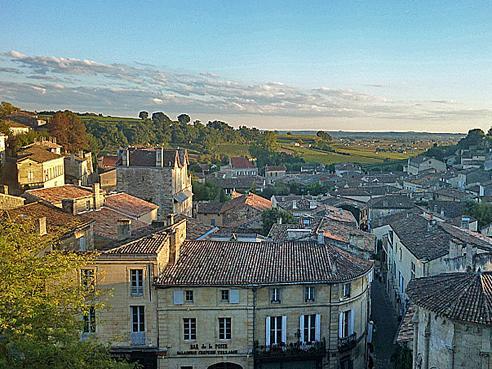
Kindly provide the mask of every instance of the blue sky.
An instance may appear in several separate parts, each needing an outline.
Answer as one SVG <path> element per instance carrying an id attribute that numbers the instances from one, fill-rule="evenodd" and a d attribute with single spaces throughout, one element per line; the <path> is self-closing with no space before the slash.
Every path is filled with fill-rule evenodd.
<path id="1" fill-rule="evenodd" d="M 188 112 L 197 119 L 221 118 L 236 124 L 248 124 L 266 128 L 313 129 L 465 131 L 475 125 L 486 129 L 492 122 L 492 1 L 480 1 L 178 1 L 0 1 L 0 11 L 3 16 L 0 25 L 0 98 L 11 100 L 28 108 L 65 108 L 134 116 L 140 109 L 163 110 L 172 114 Z M 145 82 L 143 86 L 137 82 L 140 75 Z"/>

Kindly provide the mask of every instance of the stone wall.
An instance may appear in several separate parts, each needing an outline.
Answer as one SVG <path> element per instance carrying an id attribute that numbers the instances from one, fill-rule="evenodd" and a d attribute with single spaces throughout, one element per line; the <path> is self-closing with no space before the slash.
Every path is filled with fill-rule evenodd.
<path id="1" fill-rule="evenodd" d="M 14 196 L 6 194 L 0 193 L 0 210 L 7 210 L 16 208 L 24 205 L 25 198 Z"/>

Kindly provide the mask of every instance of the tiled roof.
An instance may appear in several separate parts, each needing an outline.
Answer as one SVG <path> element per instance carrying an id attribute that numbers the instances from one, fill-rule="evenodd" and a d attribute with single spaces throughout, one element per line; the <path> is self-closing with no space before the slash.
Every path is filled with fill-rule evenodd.
<path id="1" fill-rule="evenodd" d="M 270 242 L 252 243 L 204 241 L 186 241 L 181 248 L 180 256 L 176 263 L 167 266 L 155 282 L 158 287 L 177 286 L 225 286 L 272 285 L 312 283 L 334 283 L 350 280 L 367 273 L 372 267 L 372 263 L 355 257 L 330 245 L 319 245 L 315 242 L 296 242 L 274 243 Z"/>
<path id="2" fill-rule="evenodd" d="M 287 224 L 283 223 L 283 224 L 274 223 L 271 228 L 268 234 L 268 238 L 275 242 L 280 242 L 287 241 L 288 237 L 288 230 L 291 229 L 306 229 L 302 225 L 298 223 L 292 224 Z M 306 228 L 307 229 L 311 230 L 309 229 L 311 228 Z"/>
<path id="3" fill-rule="evenodd" d="M 165 244 L 166 240 L 168 236 L 167 232 L 163 231 L 159 231 L 132 241 L 126 243 L 118 247 L 113 248 L 104 252 L 104 254 L 111 255 L 121 255 L 125 254 L 140 255 L 156 255 L 159 251 Z"/>
<path id="4" fill-rule="evenodd" d="M 75 199 L 93 195 L 90 189 L 79 186 L 73 185 L 65 185 L 56 187 L 27 190 L 26 194 L 49 202 L 53 204 L 61 203 L 62 199 Z"/>
<path id="5" fill-rule="evenodd" d="M 98 163 L 100 167 L 107 168 L 112 168 L 116 167 L 118 160 L 118 156 L 114 155 L 104 155 L 106 156 L 102 156 L 98 159 Z"/>
<path id="6" fill-rule="evenodd" d="M 30 127 L 26 125 L 18 122 L 12 121 L 7 121 L 7 125 L 10 127 L 15 128 L 28 128 Z"/>
<path id="7" fill-rule="evenodd" d="M 405 344 L 413 340 L 413 324 L 412 320 L 414 316 L 415 312 L 414 305 L 410 304 L 409 305 L 406 312 L 402 320 L 398 329 L 396 338 L 395 339 L 396 343 L 401 344 Z"/>
<path id="8" fill-rule="evenodd" d="M 263 186 L 264 182 L 265 182 L 265 178 L 260 176 L 240 176 L 236 178 L 220 178 L 212 176 L 207 177 L 207 181 L 211 182 L 217 185 L 222 188 L 227 189 L 249 189 L 255 186 Z"/>
<path id="9" fill-rule="evenodd" d="M 35 202 L 13 209 L 6 211 L 9 217 L 21 221 L 34 221 L 39 218 L 46 217 L 47 230 L 49 233 L 54 232 L 60 232 L 65 233 L 79 228 L 84 227 L 92 222 L 92 219 L 85 215 L 79 215 L 75 216 L 65 212 L 58 208 L 52 205 L 39 202 Z"/>
<path id="10" fill-rule="evenodd" d="M 63 156 L 49 151 L 38 146 L 33 146 L 19 152 L 17 161 L 21 161 L 28 158 L 39 163 L 45 162 L 59 158 L 63 158 Z"/>
<path id="11" fill-rule="evenodd" d="M 251 161 L 244 157 L 231 157 L 230 159 L 231 167 L 235 169 L 239 169 L 246 168 L 251 169 L 256 167 Z"/>
<path id="12" fill-rule="evenodd" d="M 316 230 L 322 230 L 325 237 L 336 241 L 340 241 L 357 247 L 364 250 L 364 251 L 375 252 L 375 236 L 369 233 L 360 230 L 354 227 L 345 224 L 341 222 L 333 221 L 325 218 L 320 223 Z"/>
<path id="13" fill-rule="evenodd" d="M 283 165 L 277 166 L 273 166 L 267 165 L 266 164 L 265 169 L 266 172 L 271 171 L 285 171 L 288 169 Z"/>
<path id="14" fill-rule="evenodd" d="M 129 148 L 128 147 L 129 163 L 130 166 L 147 166 L 156 167 L 156 155 L 157 150 L 162 150 L 159 148 L 138 148 L 133 147 Z M 163 149 L 163 165 L 169 167 L 175 166 L 175 164 L 181 167 L 187 164 L 187 154 L 186 150 L 180 149 Z"/>
<path id="15" fill-rule="evenodd" d="M 188 240 L 195 240 L 203 236 L 208 233 L 213 233 L 218 232 L 219 228 L 215 226 L 207 225 L 198 221 L 196 218 L 186 217 L 187 221 L 186 228 L 186 236 Z"/>
<path id="16" fill-rule="evenodd" d="M 222 210 L 223 203 L 217 202 L 198 202 L 197 205 L 197 213 L 202 214 L 220 214 L 221 208 Z"/>
<path id="17" fill-rule="evenodd" d="M 435 214 L 440 214 L 447 218 L 454 218 L 463 215 L 466 208 L 466 204 L 462 202 L 452 201 L 440 201 L 434 200 L 428 202 L 427 209 Z"/>
<path id="18" fill-rule="evenodd" d="M 235 198 L 224 203 L 221 209 L 221 213 L 227 212 L 232 209 L 235 209 L 241 206 L 248 206 L 260 211 L 271 209 L 272 205 L 271 201 L 267 199 L 253 193 L 249 193 Z"/>
<path id="19" fill-rule="evenodd" d="M 132 217 L 137 218 L 154 210 L 159 206 L 152 203 L 126 193 L 117 193 L 106 196 L 104 205 L 109 208 Z"/>
<path id="20" fill-rule="evenodd" d="M 450 319 L 460 321 L 486 325 L 492 325 L 492 272 L 484 272 L 482 273 L 447 273 L 434 276 L 415 279 L 410 281 L 406 291 L 413 304 Z"/>
<path id="21" fill-rule="evenodd" d="M 407 196 L 403 195 L 387 195 L 379 197 L 370 199 L 367 204 L 369 208 L 378 209 L 411 209 L 414 205 L 413 201 Z"/>
<path id="22" fill-rule="evenodd" d="M 84 213 L 84 216 L 91 219 L 95 221 L 94 228 L 94 234 L 109 241 L 110 240 L 118 240 L 117 229 L 117 223 L 119 219 L 123 219 L 125 217 L 120 213 L 106 207 L 99 208 L 100 209 Z M 131 221 L 131 226 L 132 232 L 151 226 L 143 222 L 133 219 Z"/>

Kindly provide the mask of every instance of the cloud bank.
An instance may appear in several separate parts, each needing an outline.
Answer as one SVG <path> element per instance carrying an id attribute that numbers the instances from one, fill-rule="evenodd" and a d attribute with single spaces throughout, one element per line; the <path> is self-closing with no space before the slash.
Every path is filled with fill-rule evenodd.
<path id="1" fill-rule="evenodd" d="M 135 115 L 138 110 L 185 112 L 192 114 L 209 114 L 272 116 L 296 118 L 357 119 L 407 121 L 445 121 L 470 120 L 481 121 L 492 118 L 492 110 L 488 107 L 473 107 L 453 101 L 438 100 L 420 101 L 401 101 L 347 89 L 336 89 L 325 87 L 306 89 L 275 82 L 251 84 L 223 79 L 212 73 L 182 73 L 144 64 L 103 64 L 95 61 L 61 57 L 27 55 L 17 51 L 0 53 L 0 99 L 41 108 L 68 108 L 79 111 L 114 112 Z"/>

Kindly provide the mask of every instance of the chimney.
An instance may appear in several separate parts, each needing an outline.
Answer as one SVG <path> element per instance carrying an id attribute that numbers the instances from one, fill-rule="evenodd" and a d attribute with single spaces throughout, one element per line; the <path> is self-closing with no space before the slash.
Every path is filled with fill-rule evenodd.
<path id="1" fill-rule="evenodd" d="M 127 239 L 131 236 L 131 220 L 129 219 L 119 219 L 117 222 L 117 237 L 119 241 Z"/>
<path id="2" fill-rule="evenodd" d="M 47 234 L 46 217 L 41 217 L 36 220 L 36 232 L 41 236 L 42 236 Z"/>
<path id="3" fill-rule="evenodd" d="M 94 205 L 94 209 L 96 210 L 100 209 L 103 204 L 104 200 L 104 198 L 101 192 L 100 187 L 100 183 L 97 182 L 92 184 L 93 200 Z"/>
<path id="4" fill-rule="evenodd" d="M 318 230 L 317 235 L 317 241 L 318 245 L 324 245 L 325 243 L 325 239 L 323 230 Z"/>
<path id="5" fill-rule="evenodd" d="M 75 200 L 73 199 L 62 199 L 62 208 L 65 212 L 70 214 L 75 215 L 77 214 L 76 209 Z"/>
<path id="6" fill-rule="evenodd" d="M 167 225 L 170 226 L 174 225 L 174 213 L 171 213 L 167 215 Z"/>
<path id="7" fill-rule="evenodd" d="M 297 201 L 296 200 L 292 200 L 292 207 L 293 209 L 297 209 Z"/>
<path id="8" fill-rule="evenodd" d="M 2 185 L 1 189 L 3 194 L 7 194 L 8 196 L 9 192 L 9 188 L 8 185 Z"/>
<path id="9" fill-rule="evenodd" d="M 282 216 L 278 217 L 277 222 L 280 226 L 282 223 L 282 217 L 280 217 Z"/>
<path id="10" fill-rule="evenodd" d="M 462 216 L 461 221 L 460 228 L 467 230 L 469 230 L 470 222 L 470 217 L 466 216 Z"/>

